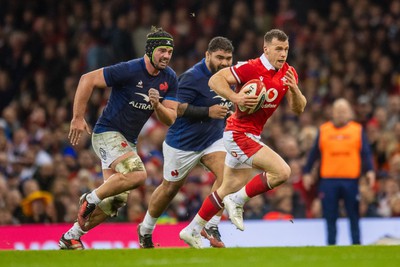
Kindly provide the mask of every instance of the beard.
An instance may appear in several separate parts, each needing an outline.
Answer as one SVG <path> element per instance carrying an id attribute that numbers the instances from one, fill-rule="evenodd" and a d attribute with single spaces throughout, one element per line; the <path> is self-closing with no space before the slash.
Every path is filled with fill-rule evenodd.
<path id="1" fill-rule="evenodd" d="M 227 66 L 222 65 L 218 65 L 214 64 L 211 60 L 209 65 L 211 73 L 214 74 L 220 70 L 226 67 Z"/>
<path id="2" fill-rule="evenodd" d="M 167 67 L 165 66 L 161 66 L 158 64 L 156 64 L 154 65 L 155 69 L 159 70 L 163 70 Z"/>
<path id="3" fill-rule="evenodd" d="M 153 66 L 158 70 L 162 70 L 166 69 L 167 65 L 168 67 L 169 61 L 166 61 L 161 63 L 161 60 L 157 62 L 154 62 Z"/>

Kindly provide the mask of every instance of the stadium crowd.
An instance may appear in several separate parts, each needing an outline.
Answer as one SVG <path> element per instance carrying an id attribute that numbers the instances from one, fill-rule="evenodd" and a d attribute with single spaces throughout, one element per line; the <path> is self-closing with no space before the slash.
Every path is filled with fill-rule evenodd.
<path id="1" fill-rule="evenodd" d="M 244 219 L 266 219 L 321 218 L 321 204 L 317 197 L 315 186 L 308 191 L 302 186 L 302 170 L 320 124 L 329 120 L 333 101 L 341 96 L 350 101 L 356 110 L 356 119 L 366 130 L 373 154 L 377 180 L 373 189 L 366 185 L 364 178 L 360 180 L 361 217 L 400 217 L 400 0 L 338 0 L 303 3 L 287 0 L 221 1 L 156 1 L 130 0 L 54 1 L 47 0 L 29 1 L 1 1 L 0 17 L 0 224 L 73 222 L 76 218 L 79 197 L 102 183 L 100 162 L 90 148 L 90 137 L 84 134 L 79 145 L 71 147 L 67 138 L 72 112 L 72 101 L 81 74 L 100 67 L 144 55 L 144 40 L 152 25 L 160 26 L 174 36 L 175 46 L 171 66 L 179 75 L 201 59 L 210 39 L 218 35 L 229 37 L 235 47 L 234 62 L 257 57 L 263 42 L 262 35 L 271 28 L 280 28 L 288 34 L 291 48 L 288 60 L 299 72 L 299 86 L 309 101 L 305 111 L 298 119 L 283 104 L 268 122 L 268 131 L 263 131 L 263 141 L 283 156 L 293 170 L 289 181 L 277 189 L 252 199 L 245 206 Z M 162 180 L 163 161 L 161 149 L 167 128 L 155 120 L 151 120 L 141 133 L 138 150 L 144 161 L 148 176 L 146 185 L 130 194 L 128 203 L 113 221 L 142 222 L 150 195 Z M 199 165 L 190 174 L 187 182 L 158 223 L 170 223 L 192 219 L 209 193 L 214 177 Z M 86 120 L 92 127 L 107 101 L 109 90 L 94 91 L 89 104 Z"/>

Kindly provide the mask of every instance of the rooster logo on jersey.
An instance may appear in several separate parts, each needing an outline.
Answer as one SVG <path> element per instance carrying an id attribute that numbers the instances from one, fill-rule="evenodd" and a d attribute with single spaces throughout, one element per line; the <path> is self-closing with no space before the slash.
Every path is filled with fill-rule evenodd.
<path id="1" fill-rule="evenodd" d="M 159 90 L 161 91 L 165 91 L 163 92 L 167 91 L 168 87 L 168 83 L 167 82 L 163 82 L 165 83 L 161 83 L 159 86 Z"/>

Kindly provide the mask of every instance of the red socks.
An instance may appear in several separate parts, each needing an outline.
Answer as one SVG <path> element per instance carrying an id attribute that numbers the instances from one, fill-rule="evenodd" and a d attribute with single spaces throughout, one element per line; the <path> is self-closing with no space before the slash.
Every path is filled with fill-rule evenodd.
<path id="1" fill-rule="evenodd" d="M 246 184 L 245 189 L 246 193 L 249 198 L 251 198 L 255 196 L 268 191 L 272 189 L 273 188 L 270 188 L 268 183 L 267 180 L 266 173 L 264 172 L 259 174 L 254 177 Z"/>
<path id="2" fill-rule="evenodd" d="M 215 191 L 206 198 L 203 203 L 198 213 L 199 216 L 203 219 L 207 221 L 208 221 L 224 207 L 222 200 L 218 195 L 216 191 Z"/>
<path id="3" fill-rule="evenodd" d="M 218 211 L 224 207 L 222 200 L 218 195 L 216 191 L 215 191 L 206 198 L 203 203 L 198 213 L 199 216 L 206 221 L 209 221 L 214 215 L 218 213 Z M 259 174 L 252 178 L 252 180 L 246 184 L 245 189 L 247 196 L 251 198 L 255 196 L 268 191 L 271 190 L 267 181 L 266 173 L 264 172 Z"/>

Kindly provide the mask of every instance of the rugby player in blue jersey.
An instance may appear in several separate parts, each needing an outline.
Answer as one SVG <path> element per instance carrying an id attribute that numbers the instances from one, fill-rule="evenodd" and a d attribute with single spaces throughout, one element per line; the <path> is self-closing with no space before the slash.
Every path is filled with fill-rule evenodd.
<path id="1" fill-rule="evenodd" d="M 234 49 L 231 42 L 223 37 L 215 37 L 209 42 L 208 49 L 205 53 L 205 58 L 184 73 L 179 78 L 179 86 L 177 98 L 180 103 L 178 109 L 178 117 L 176 121 L 169 129 L 163 146 L 164 162 L 164 178 L 162 184 L 158 186 L 150 198 L 148 210 L 143 221 L 138 227 L 139 242 L 142 248 L 153 248 L 152 234 L 157 221 L 184 183 L 188 174 L 197 164 L 201 164 L 208 168 L 216 177 L 216 181 L 213 186 L 213 191 L 217 189 L 222 182 L 223 170 L 226 152 L 222 140 L 226 117 L 232 103 L 218 95 L 208 86 L 209 78 L 219 70 L 232 65 L 232 54 Z M 213 217 L 203 230 L 202 235 L 210 241 L 212 247 L 225 247 L 224 243 L 221 241 L 218 229 L 218 224 L 221 218 L 222 211 Z"/>
<path id="2" fill-rule="evenodd" d="M 147 175 L 143 164 L 136 150 L 136 144 L 139 133 L 150 116 L 155 112 L 159 120 L 170 127 L 176 120 L 178 103 L 176 99 L 176 93 L 178 85 L 176 74 L 168 65 L 173 53 L 173 39 L 171 35 L 160 28 L 153 27 L 151 31 L 147 36 L 146 47 L 146 53 L 143 57 L 92 71 L 82 76 L 77 87 L 73 108 L 73 116 L 70 127 L 69 138 L 72 145 L 77 145 L 83 132 L 91 133 L 89 127 L 84 119 L 86 107 L 94 88 L 101 88 L 112 87 L 111 95 L 105 108 L 94 128 L 92 136 L 92 145 L 95 152 L 101 160 L 103 176 L 106 182 L 90 193 L 86 193 L 81 197 L 77 221 L 70 230 L 63 234 L 59 242 L 60 249 L 84 249 L 83 245 L 80 239 L 82 235 L 111 216 L 115 216 L 119 208 L 125 205 L 128 197 L 129 191 L 143 185 Z"/>

